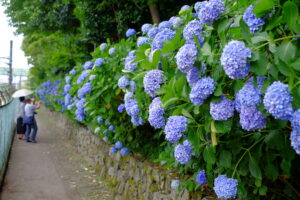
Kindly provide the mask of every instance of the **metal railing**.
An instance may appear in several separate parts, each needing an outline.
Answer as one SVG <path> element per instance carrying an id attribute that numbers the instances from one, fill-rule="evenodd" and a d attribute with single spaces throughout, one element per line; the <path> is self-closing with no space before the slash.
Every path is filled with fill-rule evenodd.
<path id="1" fill-rule="evenodd" d="M 0 106 L 4 106 L 4 105 L 9 103 L 12 99 L 12 93 L 14 92 L 14 88 L 6 84 L 0 84 Z"/>

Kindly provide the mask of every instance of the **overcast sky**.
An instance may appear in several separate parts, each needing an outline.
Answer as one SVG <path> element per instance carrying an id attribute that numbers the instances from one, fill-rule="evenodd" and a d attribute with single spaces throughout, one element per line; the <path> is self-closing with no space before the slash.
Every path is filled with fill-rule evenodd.
<path id="1" fill-rule="evenodd" d="M 4 12 L 5 9 L 6 8 L 0 5 L 0 53 L 0 57 L 9 57 L 10 45 L 10 40 L 13 40 L 13 68 L 29 68 L 27 61 L 27 59 L 24 55 L 23 50 L 22 52 L 21 48 L 23 37 L 22 35 L 14 35 L 14 31 L 15 29 L 9 26 L 8 19 Z M 0 67 L 9 67 L 3 62 L 7 62 L 8 61 L 4 59 L 0 59 Z M 7 77 L 0 76 L 0 79 L 6 78 Z"/>

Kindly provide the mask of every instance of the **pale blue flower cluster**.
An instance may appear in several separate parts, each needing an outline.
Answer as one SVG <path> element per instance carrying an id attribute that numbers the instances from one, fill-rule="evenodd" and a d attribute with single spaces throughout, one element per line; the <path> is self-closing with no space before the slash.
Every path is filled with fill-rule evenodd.
<path id="1" fill-rule="evenodd" d="M 93 67 L 93 63 L 89 61 L 86 61 L 83 67 L 85 71 L 86 70 L 91 69 Z"/>
<path id="2" fill-rule="evenodd" d="M 83 98 L 87 95 L 85 94 L 89 94 L 91 92 L 92 88 L 93 87 L 91 83 L 87 82 L 89 83 L 85 83 L 78 91 L 78 96 L 79 98 Z"/>
<path id="3" fill-rule="evenodd" d="M 200 21 L 198 20 L 192 20 L 186 25 L 183 31 L 183 36 L 185 39 L 187 44 L 188 43 L 195 43 L 194 37 L 196 37 L 197 38 L 200 45 L 202 46 L 204 39 L 201 35 L 203 31 L 202 29 L 202 25 Z"/>
<path id="4" fill-rule="evenodd" d="M 117 48 L 113 47 L 111 48 L 110 48 L 108 52 L 110 56 L 111 55 L 114 55 L 116 53 L 116 49 Z"/>
<path id="5" fill-rule="evenodd" d="M 77 84 L 81 84 L 85 79 L 88 75 L 89 74 L 85 71 L 87 70 L 82 71 L 82 72 L 78 78 L 77 80 Z"/>
<path id="6" fill-rule="evenodd" d="M 99 116 L 97 119 L 98 124 L 101 125 L 103 123 L 103 119 L 102 116 Z"/>
<path id="7" fill-rule="evenodd" d="M 114 125 L 110 125 L 109 127 L 109 131 L 112 131 L 112 133 L 115 129 Z"/>
<path id="8" fill-rule="evenodd" d="M 182 164 L 188 164 L 188 163 L 190 160 L 192 156 L 192 148 L 189 146 L 187 146 L 179 144 L 175 147 L 174 152 L 174 156 L 176 160 L 177 161 Z"/>
<path id="9" fill-rule="evenodd" d="M 180 27 L 183 23 L 182 19 L 180 17 L 176 17 L 174 16 L 169 19 L 169 20 L 172 24 L 173 29 L 176 29 Z"/>
<path id="10" fill-rule="evenodd" d="M 135 92 L 136 88 L 136 83 L 134 81 L 130 81 L 130 85 L 129 83 L 130 87 L 129 91 L 133 93 Z"/>
<path id="11" fill-rule="evenodd" d="M 71 103 L 72 97 L 70 94 L 66 94 L 65 99 L 65 106 L 67 106 Z"/>
<path id="12" fill-rule="evenodd" d="M 70 84 L 71 78 L 71 76 L 66 76 L 65 78 L 65 82 L 68 84 Z"/>
<path id="13" fill-rule="evenodd" d="M 250 29 L 250 33 L 254 34 L 259 28 L 260 26 L 264 25 L 264 19 L 262 18 L 257 18 L 255 14 L 253 12 L 254 7 L 251 4 L 246 10 L 244 13 L 243 18 L 243 19 L 249 27 Z"/>
<path id="14" fill-rule="evenodd" d="M 171 116 L 169 117 L 164 130 L 166 135 L 166 140 L 170 141 L 171 143 L 175 143 L 179 141 L 179 140 L 182 136 L 184 131 L 186 131 L 187 127 L 187 119 L 183 116 Z"/>
<path id="15" fill-rule="evenodd" d="M 291 94 L 288 89 L 288 85 L 284 84 L 279 81 L 275 81 L 268 87 L 265 95 L 263 101 L 265 109 L 276 119 L 278 119 L 289 120 L 291 117 L 293 113 L 293 109 L 292 104 L 293 98 Z"/>
<path id="16" fill-rule="evenodd" d="M 298 155 L 300 155 L 300 130 L 298 129 L 293 129 L 292 133 L 291 131 L 290 139 L 292 148 L 295 150 Z"/>
<path id="17" fill-rule="evenodd" d="M 214 181 L 214 188 L 213 188 L 218 198 L 227 199 L 234 198 L 236 197 L 238 182 L 236 179 L 229 178 L 228 179 L 226 175 L 219 175 Z"/>
<path id="18" fill-rule="evenodd" d="M 196 182 L 201 185 L 206 184 L 207 180 L 206 179 L 206 175 L 205 170 L 202 170 L 198 172 L 196 176 Z"/>
<path id="19" fill-rule="evenodd" d="M 120 149 L 123 148 L 123 143 L 121 141 L 117 141 L 114 146 L 115 146 L 116 149 Z"/>
<path id="20" fill-rule="evenodd" d="M 165 126 L 164 111 L 160 98 L 161 97 L 157 97 L 153 99 L 152 102 L 149 107 L 149 115 L 148 120 L 151 126 L 157 129 L 159 128 L 163 128 Z"/>
<path id="21" fill-rule="evenodd" d="M 171 28 L 172 27 L 172 23 L 169 21 L 164 21 L 160 22 L 158 26 L 159 30 L 162 30 L 166 28 Z"/>
<path id="22" fill-rule="evenodd" d="M 114 146 L 113 145 L 110 149 L 110 152 L 113 153 L 117 153 L 118 151 L 118 149 Z"/>
<path id="23" fill-rule="evenodd" d="M 125 59 L 125 70 L 132 71 L 134 71 L 136 69 L 137 63 L 133 63 L 133 61 L 134 61 L 136 57 L 133 50 L 132 52 L 131 50 L 131 53 L 130 51 Z"/>
<path id="24" fill-rule="evenodd" d="M 188 83 L 191 86 L 189 87 L 193 87 L 196 84 L 199 79 L 199 69 L 197 67 L 193 67 L 192 69 L 188 71 L 186 78 Z"/>
<path id="25" fill-rule="evenodd" d="M 152 24 L 146 24 L 142 25 L 141 29 L 143 34 L 143 35 L 147 34 L 152 27 Z"/>
<path id="26" fill-rule="evenodd" d="M 74 69 L 73 69 L 69 71 L 69 74 L 75 75 L 76 74 L 76 70 Z"/>
<path id="27" fill-rule="evenodd" d="M 224 11 L 224 2 L 221 0 L 209 0 L 204 3 L 204 2 L 198 6 L 197 4 L 197 9 L 199 9 L 198 13 L 198 17 L 202 23 L 207 24 L 212 24 L 215 20 L 219 19 L 219 18 Z"/>
<path id="28" fill-rule="evenodd" d="M 70 91 L 71 87 L 71 85 L 70 84 L 66 84 L 64 87 L 64 92 L 67 93 Z"/>
<path id="29" fill-rule="evenodd" d="M 131 121 L 135 127 L 136 126 L 143 125 L 143 121 L 141 117 L 138 116 L 140 111 L 140 109 L 138 105 L 138 101 L 135 99 L 133 99 L 133 93 L 131 92 L 126 92 L 125 97 L 124 95 L 125 109 L 126 111 L 129 116 L 131 116 Z"/>
<path id="30" fill-rule="evenodd" d="M 128 148 L 124 147 L 120 150 L 120 154 L 123 156 L 125 156 L 130 154 L 130 150 Z"/>
<path id="31" fill-rule="evenodd" d="M 97 58 L 95 61 L 94 65 L 98 67 L 102 66 L 104 63 L 104 59 L 100 58 Z"/>
<path id="32" fill-rule="evenodd" d="M 185 5 L 181 7 L 180 11 L 187 11 L 191 8 L 190 7 L 189 5 Z"/>
<path id="33" fill-rule="evenodd" d="M 78 100 L 75 105 L 76 105 L 76 109 L 75 113 L 76 117 L 75 119 L 79 121 L 84 121 L 85 117 L 84 111 L 85 113 L 84 104 L 86 103 L 85 99 L 80 99 L 82 100 Z"/>
<path id="34" fill-rule="evenodd" d="M 106 43 L 102 43 L 101 45 L 100 43 L 100 51 L 104 51 L 107 47 L 107 44 Z"/>
<path id="35" fill-rule="evenodd" d="M 234 101 L 232 101 L 227 98 L 222 96 L 219 101 L 215 102 L 211 102 L 210 105 L 210 113 L 213 119 L 216 120 L 226 120 L 233 116 L 234 114 Z"/>
<path id="36" fill-rule="evenodd" d="M 128 87 L 130 83 L 130 80 L 125 76 L 123 76 L 119 78 L 118 83 L 119 88 L 124 89 L 126 89 L 127 85 Z"/>
<path id="37" fill-rule="evenodd" d="M 202 1 L 204 2 L 196 2 L 194 6 L 194 10 L 195 10 L 197 14 L 206 3 L 206 1 Z"/>
<path id="38" fill-rule="evenodd" d="M 191 91 L 189 95 L 190 99 L 194 105 L 199 105 L 203 104 L 204 100 L 206 99 L 214 92 L 215 88 L 215 82 L 212 78 L 208 77 L 204 77 L 200 79 L 199 79 L 195 85 L 193 86 Z"/>
<path id="39" fill-rule="evenodd" d="M 224 47 L 223 52 L 221 58 L 221 64 L 223 67 L 226 74 L 232 79 L 240 79 L 245 78 L 248 74 L 250 69 L 250 65 L 247 62 L 247 58 L 251 58 L 251 50 L 245 46 L 244 42 L 234 40 L 230 42 Z"/>
<path id="40" fill-rule="evenodd" d="M 121 113 L 123 112 L 125 108 L 125 104 L 120 104 L 118 107 L 118 112 Z"/>
<path id="41" fill-rule="evenodd" d="M 173 30 L 166 28 L 164 29 L 160 32 L 156 34 L 152 42 L 151 47 L 152 50 L 161 49 L 163 46 L 163 44 L 166 40 L 173 39 L 175 35 L 175 32 Z M 172 27 L 172 24 L 171 25 Z"/>
<path id="42" fill-rule="evenodd" d="M 261 96 L 261 94 L 258 88 L 255 87 L 253 83 L 249 82 L 243 86 L 243 88 L 236 94 L 235 101 L 235 107 L 238 112 L 241 112 L 242 107 L 258 106 L 262 101 Z"/>
<path id="43" fill-rule="evenodd" d="M 89 81 L 91 81 L 95 80 L 96 76 L 97 75 L 93 74 L 89 76 Z"/>
<path id="44" fill-rule="evenodd" d="M 137 46 L 139 47 L 145 44 L 151 43 L 150 42 L 149 38 L 145 37 L 139 37 L 137 40 Z"/>
<path id="45" fill-rule="evenodd" d="M 136 34 L 136 30 L 131 28 L 127 30 L 126 33 L 126 37 L 131 37 L 135 35 Z"/>
<path id="46" fill-rule="evenodd" d="M 240 123 L 243 129 L 249 131 L 261 130 L 261 129 L 265 128 L 266 124 L 266 119 L 262 113 L 254 106 L 250 106 L 252 107 L 242 107 L 240 114 Z"/>
<path id="47" fill-rule="evenodd" d="M 296 129 L 300 130 L 300 109 L 299 109 L 295 111 L 292 116 L 290 122 L 291 120 L 291 124 L 294 129 Z"/>
<path id="48" fill-rule="evenodd" d="M 196 60 L 198 52 L 197 48 L 195 44 L 185 44 L 180 48 L 175 57 L 176 59 L 176 63 L 180 71 L 187 73 L 192 69 Z"/>
<path id="49" fill-rule="evenodd" d="M 156 96 L 156 90 L 158 90 L 163 82 L 163 71 L 159 70 L 151 70 L 147 72 L 147 73 L 144 77 L 143 82 L 144 88 L 146 93 L 150 95 L 152 97 Z"/>
<path id="50" fill-rule="evenodd" d="M 153 27 L 148 31 L 147 35 L 148 33 L 149 38 L 154 38 L 159 32 L 159 28 L 157 27 Z"/>

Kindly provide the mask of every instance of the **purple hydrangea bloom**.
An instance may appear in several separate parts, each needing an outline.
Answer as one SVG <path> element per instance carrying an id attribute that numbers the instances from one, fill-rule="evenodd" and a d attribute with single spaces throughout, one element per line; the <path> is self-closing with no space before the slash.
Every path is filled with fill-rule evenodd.
<path id="1" fill-rule="evenodd" d="M 300 155 L 300 130 L 298 128 L 294 128 L 292 132 L 291 131 L 290 139 L 292 148 L 295 150 L 298 155 Z"/>
<path id="2" fill-rule="evenodd" d="M 110 54 L 108 55 L 114 55 L 116 53 L 116 49 L 117 48 L 113 47 L 111 48 L 110 48 L 108 53 Z"/>
<path id="3" fill-rule="evenodd" d="M 89 83 L 85 83 L 78 91 L 78 96 L 79 98 L 83 98 L 87 95 L 85 94 L 89 94 L 91 92 L 92 88 L 93 87 L 91 83 L 87 82 Z"/>
<path id="4" fill-rule="evenodd" d="M 239 79 L 244 78 L 248 75 L 250 68 L 249 64 L 247 62 L 247 58 L 251 58 L 251 50 L 245 46 L 244 42 L 234 40 L 230 42 L 224 47 L 223 52 L 221 58 L 221 65 L 222 65 L 224 69 L 226 74 L 232 79 Z"/>
<path id="5" fill-rule="evenodd" d="M 199 105 L 203 104 L 204 100 L 206 99 L 214 92 L 215 88 L 215 83 L 213 79 L 209 77 L 204 77 L 200 79 L 199 79 L 197 83 L 193 86 L 189 96 L 191 100 L 194 105 Z"/>
<path id="6" fill-rule="evenodd" d="M 219 175 L 214 181 L 214 188 L 213 188 L 218 198 L 228 199 L 237 197 L 236 196 L 238 183 L 237 179 L 227 178 L 226 175 Z"/>
<path id="7" fill-rule="evenodd" d="M 125 107 L 125 105 L 124 104 L 120 104 L 118 107 L 118 112 L 122 113 L 124 111 Z"/>
<path id="8" fill-rule="evenodd" d="M 206 184 L 206 175 L 205 170 L 202 170 L 198 172 L 196 176 L 196 182 L 201 185 Z"/>
<path id="9" fill-rule="evenodd" d="M 123 143 L 121 141 L 117 141 L 114 146 L 115 146 L 116 149 L 121 149 L 123 147 Z"/>
<path id="10" fill-rule="evenodd" d="M 180 27 L 183 23 L 182 19 L 179 17 L 174 17 L 174 16 L 169 19 L 169 20 L 172 24 L 173 29 L 176 29 Z"/>
<path id="11" fill-rule="evenodd" d="M 152 27 L 148 32 L 149 39 L 150 38 L 154 38 L 159 32 L 159 28 L 157 27 Z"/>
<path id="12" fill-rule="evenodd" d="M 198 38 L 200 45 L 202 45 L 204 41 L 204 39 L 201 35 L 203 31 L 202 30 L 202 25 L 199 20 L 192 20 L 186 25 L 183 31 L 183 36 L 185 39 L 187 44 L 188 43 L 194 43 L 194 37 Z"/>
<path id="13" fill-rule="evenodd" d="M 291 121 L 292 127 L 295 129 L 300 130 L 300 109 L 299 109 L 295 111 L 292 116 Z"/>
<path id="14" fill-rule="evenodd" d="M 66 94 L 65 99 L 65 106 L 67 106 L 71 103 L 72 97 L 70 94 Z"/>
<path id="15" fill-rule="evenodd" d="M 148 120 L 151 126 L 157 129 L 159 128 L 163 128 L 165 125 L 164 113 L 164 109 L 163 109 L 161 101 L 159 97 L 158 97 L 154 99 L 153 100 L 149 107 L 149 115 Z"/>
<path id="16" fill-rule="evenodd" d="M 80 99 L 82 100 L 78 100 L 76 103 L 76 106 L 77 108 L 75 112 L 76 118 L 74 119 L 77 119 L 79 121 L 84 121 L 85 116 L 84 111 L 85 111 L 84 106 L 85 102 L 86 103 L 85 99 Z"/>
<path id="17" fill-rule="evenodd" d="M 150 42 L 149 38 L 145 37 L 139 37 L 137 40 L 137 46 L 139 47 L 145 44 L 151 43 Z"/>
<path id="18" fill-rule="evenodd" d="M 131 119 L 132 124 L 135 126 L 143 125 L 143 121 L 141 117 L 136 116 L 132 116 Z"/>
<path id="19" fill-rule="evenodd" d="M 190 9 L 190 6 L 189 5 L 185 5 L 181 7 L 180 11 L 186 11 Z"/>
<path id="20" fill-rule="evenodd" d="M 125 59 L 125 70 L 132 71 L 134 71 L 136 69 L 137 63 L 133 63 L 134 59 L 135 61 L 136 56 L 134 55 L 134 51 L 131 51 L 131 53 L 130 51 Z"/>
<path id="21" fill-rule="evenodd" d="M 170 141 L 170 142 L 174 143 L 178 142 L 180 138 L 181 138 L 183 133 L 187 128 L 187 120 L 185 117 L 181 116 L 170 116 L 166 124 L 165 128 L 166 140 Z"/>
<path id="22" fill-rule="evenodd" d="M 220 100 L 216 102 L 213 103 L 212 101 L 210 104 L 210 113 L 213 119 L 216 120 L 226 120 L 233 116 L 234 114 L 234 102 L 225 97 L 222 96 Z"/>
<path id="23" fill-rule="evenodd" d="M 120 154 L 123 156 L 129 155 L 130 154 L 130 150 L 127 148 L 125 147 L 120 150 Z"/>
<path id="24" fill-rule="evenodd" d="M 155 35 L 155 36 L 152 42 L 151 47 L 152 50 L 161 49 L 163 46 L 163 42 L 164 42 L 169 39 L 173 39 L 175 35 L 175 32 L 173 30 L 166 28 L 162 30 L 162 31 Z"/>
<path id="25" fill-rule="evenodd" d="M 192 143 L 188 140 L 187 139 L 183 141 L 183 145 L 191 149 L 192 151 Z M 184 138 L 186 138 L 186 135 L 184 135 Z"/>
<path id="26" fill-rule="evenodd" d="M 69 71 L 69 74 L 75 75 L 76 74 L 76 70 L 74 69 L 73 69 Z"/>
<path id="27" fill-rule="evenodd" d="M 220 15 L 224 12 L 224 2 L 221 0 L 210 0 L 202 4 L 198 13 L 198 17 L 202 23 L 207 24 L 212 24 L 215 20 L 219 19 Z"/>
<path id="28" fill-rule="evenodd" d="M 90 69 L 93 67 L 93 63 L 89 61 L 86 61 L 83 67 L 85 70 Z"/>
<path id="29" fill-rule="evenodd" d="M 180 184 L 180 180 L 172 180 L 171 185 L 171 189 L 173 189 L 173 190 L 178 188 Z"/>
<path id="30" fill-rule="evenodd" d="M 176 58 L 176 62 L 178 67 L 182 72 L 186 73 L 192 69 L 196 60 L 196 59 L 198 52 L 197 48 L 195 44 L 185 44 L 180 48 L 175 57 Z"/>
<path id="31" fill-rule="evenodd" d="M 243 19 L 249 27 L 250 29 L 250 33 L 253 34 L 258 30 L 260 26 L 264 25 L 264 21 L 263 18 L 257 18 L 255 14 L 253 12 L 254 7 L 251 4 L 246 10 L 244 13 L 243 18 Z"/>
<path id="32" fill-rule="evenodd" d="M 84 70 L 78 78 L 77 80 L 77 84 L 81 84 L 85 79 L 88 75 L 88 73 Z"/>
<path id="33" fill-rule="evenodd" d="M 174 150 L 174 156 L 176 160 L 177 161 L 182 164 L 188 164 L 188 163 L 190 160 L 192 155 L 191 154 L 191 148 L 190 148 L 187 146 L 179 144 L 179 145 L 176 146 Z"/>
<path id="34" fill-rule="evenodd" d="M 252 77 L 248 80 L 246 84 L 251 84 L 255 86 L 257 89 L 258 87 L 259 92 L 261 93 L 262 88 L 264 84 L 265 78 L 266 77 L 258 76 L 257 75 L 256 80 L 257 85 L 254 84 L 254 77 Z"/>
<path id="35" fill-rule="evenodd" d="M 161 30 L 162 30 L 166 28 L 171 28 L 172 27 L 172 23 L 168 21 L 163 21 L 161 22 L 160 23 L 158 27 L 160 31 Z"/>
<path id="36" fill-rule="evenodd" d="M 156 96 L 156 90 L 158 90 L 163 82 L 163 71 L 159 70 L 150 70 L 152 71 L 148 71 L 146 75 L 144 77 L 143 81 L 145 92 L 151 96 L 152 97 Z"/>
<path id="37" fill-rule="evenodd" d="M 150 24 L 146 24 L 142 25 L 141 29 L 143 34 L 145 34 L 143 35 L 147 34 L 152 27 L 152 25 Z"/>
<path id="38" fill-rule="evenodd" d="M 290 119 L 293 113 L 293 109 L 292 104 L 293 98 L 291 94 L 288 90 L 288 85 L 284 84 L 279 81 L 275 81 L 268 87 L 265 95 L 263 101 L 265 108 L 275 119 L 279 119 L 288 120 Z"/>
<path id="39" fill-rule="evenodd" d="M 98 67 L 103 65 L 104 63 L 104 59 L 100 58 L 97 58 L 94 64 L 94 65 Z"/>
<path id="40" fill-rule="evenodd" d="M 64 87 L 64 92 L 67 93 L 70 91 L 71 87 L 71 85 L 70 84 L 66 84 Z"/>
<path id="41" fill-rule="evenodd" d="M 194 8 L 197 14 L 201 9 L 207 2 L 205 1 L 201 2 L 196 2 L 194 6 Z"/>
<path id="42" fill-rule="evenodd" d="M 254 106 L 250 107 L 242 107 L 240 114 L 240 123 L 243 129 L 249 131 L 261 130 L 261 129 L 265 128 L 266 124 L 266 119 L 262 113 Z"/>
<path id="43" fill-rule="evenodd" d="M 110 149 L 111 154 L 112 153 L 115 153 L 119 150 L 114 146 L 113 145 Z"/>
<path id="44" fill-rule="evenodd" d="M 131 29 L 131 28 L 127 30 L 126 33 L 126 37 L 131 37 L 135 35 L 136 33 L 135 29 Z"/>
<path id="45" fill-rule="evenodd" d="M 100 47 L 100 51 L 104 51 L 107 47 L 107 44 L 105 43 L 100 44 L 100 45 L 99 49 Z"/>
<path id="46" fill-rule="evenodd" d="M 199 79 L 199 69 L 197 67 L 193 67 L 187 74 L 186 78 L 188 83 L 189 83 L 190 87 L 192 87 L 196 84 Z"/>
<path id="47" fill-rule="evenodd" d="M 136 99 L 128 99 L 130 100 L 125 101 L 125 109 L 128 115 L 134 117 L 134 116 L 138 116 L 138 115 L 140 111 L 139 106 L 138 108 L 138 103 Z"/>
<path id="48" fill-rule="evenodd" d="M 127 85 L 128 87 L 130 83 L 130 80 L 125 76 L 121 76 L 123 77 L 119 78 L 118 83 L 119 88 L 124 89 L 126 89 Z"/>
<path id="49" fill-rule="evenodd" d="M 110 125 L 109 128 L 110 131 L 114 131 L 115 129 L 116 128 L 112 125 Z"/>
<path id="50" fill-rule="evenodd" d="M 102 124 L 103 120 L 102 116 L 99 116 L 97 119 L 97 121 L 99 125 Z"/>
<path id="51" fill-rule="evenodd" d="M 262 100 L 261 99 L 261 95 L 259 89 L 254 86 L 254 84 L 248 84 L 246 83 L 240 91 L 236 94 L 235 105 L 236 110 L 239 112 L 241 111 L 242 107 L 256 106 L 260 104 Z"/>

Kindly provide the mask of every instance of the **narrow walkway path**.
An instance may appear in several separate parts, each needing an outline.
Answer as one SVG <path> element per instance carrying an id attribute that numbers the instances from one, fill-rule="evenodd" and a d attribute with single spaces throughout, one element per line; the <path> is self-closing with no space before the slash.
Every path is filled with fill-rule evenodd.
<path id="1" fill-rule="evenodd" d="M 8 170 L 6 176 L 4 185 L 0 196 L 0 200 L 106 200 L 111 199 L 106 186 L 101 177 L 97 176 L 91 168 L 86 165 L 84 159 L 79 156 L 74 150 L 71 144 L 57 131 L 55 131 L 55 125 L 47 121 L 47 113 L 41 109 L 38 115 L 38 125 L 39 127 L 36 144 L 19 140 L 15 137 L 11 153 Z"/>

